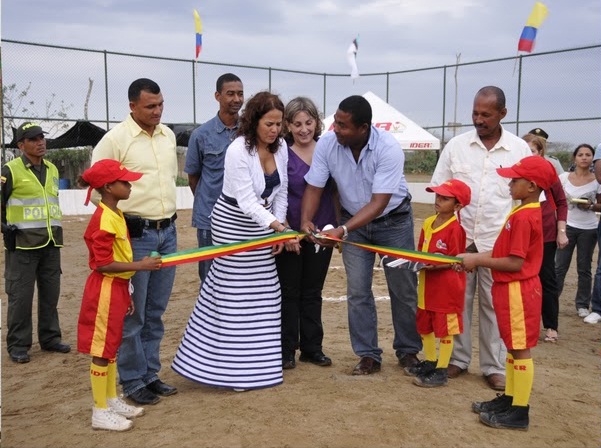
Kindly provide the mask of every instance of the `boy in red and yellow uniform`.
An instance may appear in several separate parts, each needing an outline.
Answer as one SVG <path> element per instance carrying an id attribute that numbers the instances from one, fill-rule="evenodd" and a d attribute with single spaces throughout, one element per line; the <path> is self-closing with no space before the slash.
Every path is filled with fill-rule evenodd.
<path id="1" fill-rule="evenodd" d="M 143 415 L 144 410 L 127 404 L 117 396 L 116 387 L 117 371 L 115 361 L 122 337 L 124 318 L 128 312 L 133 312 L 133 303 L 130 296 L 129 281 L 135 271 L 161 269 L 160 257 L 147 257 L 134 262 L 131 244 L 123 213 L 117 207 L 118 202 L 129 197 L 131 190 L 130 181 L 138 180 L 143 174 L 129 171 L 116 160 L 105 159 L 97 162 L 83 173 L 80 183 L 89 187 L 86 206 L 89 200 L 92 189 L 96 189 L 102 198 L 85 231 L 84 238 L 89 251 L 89 265 L 92 271 L 87 280 L 84 291 L 78 323 L 78 352 L 92 355 L 90 374 L 94 404 L 91 426 L 95 429 L 122 431 L 130 429 L 134 423 L 129 418 Z"/>
<path id="2" fill-rule="evenodd" d="M 512 199 L 522 201 L 508 216 L 491 252 L 472 254 L 462 254 L 464 268 L 469 271 L 478 265 L 491 268 L 494 282 L 492 289 L 493 303 L 501 337 L 508 350 L 506 365 L 506 384 L 505 393 L 490 401 L 472 403 L 473 411 L 480 414 L 480 422 L 492 427 L 528 430 L 529 421 L 529 400 L 533 384 L 534 370 L 530 349 L 537 345 L 540 328 L 542 290 L 538 274 L 541 266 L 543 253 L 542 218 L 539 200 L 541 190 L 548 190 L 558 178 L 553 166 L 542 157 L 532 156 L 523 159 L 511 167 L 496 169 L 500 176 L 510 178 L 509 188 Z"/>
<path id="3" fill-rule="evenodd" d="M 453 348 L 454 335 L 463 333 L 462 317 L 466 284 L 466 272 L 458 272 L 449 265 L 427 265 L 419 272 L 418 293 L 418 307 L 416 316 L 417 330 L 421 337 L 426 359 L 415 366 L 405 368 L 405 373 L 415 377 L 414 384 L 423 387 L 435 387 L 447 385 L 448 379 L 447 370 Z M 463 181 L 451 179 L 438 186 L 428 187 L 427 191 L 436 193 L 435 204 L 436 214 L 426 219 L 420 234 L 418 250 L 425 252 L 454 256 L 466 250 L 466 234 L 457 217 L 461 208 L 469 204 L 471 197 L 471 190 Z M 437 359 L 436 346 L 436 338 L 439 338 L 440 354 Z"/>

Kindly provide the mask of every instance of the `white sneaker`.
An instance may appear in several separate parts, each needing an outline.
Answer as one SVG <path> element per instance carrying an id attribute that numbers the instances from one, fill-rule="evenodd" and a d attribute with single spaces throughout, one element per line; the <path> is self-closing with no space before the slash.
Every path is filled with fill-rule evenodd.
<path id="1" fill-rule="evenodd" d="M 584 308 L 579 308 L 577 311 L 579 317 L 583 318 L 588 316 L 590 313 L 588 309 Z"/>
<path id="2" fill-rule="evenodd" d="M 118 414 L 110 409 L 93 408 L 92 422 L 92 429 L 99 429 L 115 431 L 126 431 L 132 428 L 133 422 Z"/>
<path id="3" fill-rule="evenodd" d="M 238 392 L 243 392 L 247 391 L 247 389 L 241 388 L 233 388 L 233 391 Z"/>
<path id="4" fill-rule="evenodd" d="M 601 315 L 595 312 L 593 312 L 591 313 L 582 320 L 586 323 L 593 324 L 599 323 L 601 320 Z"/>
<path id="5" fill-rule="evenodd" d="M 141 416 L 145 414 L 144 408 L 140 407 L 131 406 L 121 399 L 122 398 L 116 397 L 118 398 L 107 399 L 108 408 L 120 415 L 127 418 L 132 418 Z"/>

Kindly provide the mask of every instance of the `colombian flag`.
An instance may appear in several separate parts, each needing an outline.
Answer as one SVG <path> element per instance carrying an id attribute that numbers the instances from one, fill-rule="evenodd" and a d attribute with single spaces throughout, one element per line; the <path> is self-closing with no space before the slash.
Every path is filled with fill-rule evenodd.
<path id="1" fill-rule="evenodd" d="M 522 51 L 530 53 L 533 49 L 535 40 L 536 38 L 537 30 L 545 19 L 548 13 L 547 7 L 542 2 L 536 2 L 523 30 L 518 45 L 518 51 Z"/>
<path id="2" fill-rule="evenodd" d="M 197 11 L 194 9 L 195 28 L 196 34 L 196 49 L 195 58 L 198 59 L 200 53 L 202 48 L 202 23 L 199 15 Z"/>

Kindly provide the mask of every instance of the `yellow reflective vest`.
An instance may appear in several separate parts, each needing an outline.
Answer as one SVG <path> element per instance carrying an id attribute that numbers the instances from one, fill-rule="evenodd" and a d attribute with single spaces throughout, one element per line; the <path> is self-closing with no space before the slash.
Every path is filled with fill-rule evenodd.
<path id="1" fill-rule="evenodd" d="M 63 247 L 63 238 L 61 221 L 62 215 L 59 204 L 58 189 L 59 174 L 55 165 L 48 161 L 43 160 L 46 170 L 45 185 L 42 185 L 31 169 L 25 166 L 23 159 L 19 157 L 7 163 L 12 175 L 12 191 L 6 205 L 6 216 L 7 224 L 16 226 L 18 230 L 16 234 L 16 248 L 25 250 L 30 249 L 36 249 L 47 246 L 51 242 L 58 247 Z"/>

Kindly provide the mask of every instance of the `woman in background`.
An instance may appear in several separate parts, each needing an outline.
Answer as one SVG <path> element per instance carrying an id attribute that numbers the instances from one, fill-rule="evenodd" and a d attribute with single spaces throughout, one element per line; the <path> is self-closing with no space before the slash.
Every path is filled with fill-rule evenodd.
<path id="1" fill-rule="evenodd" d="M 549 190 L 552 196 L 552 201 L 548 199 L 541 202 L 544 248 L 542 265 L 539 274 L 543 292 L 542 297 L 542 320 L 545 331 L 545 342 L 557 342 L 558 336 L 559 293 L 556 276 L 555 256 L 557 248 L 563 249 L 568 243 L 568 238 L 566 232 L 566 224 L 568 209 L 565 194 L 561 183 L 558 179 Z M 546 145 L 546 140 L 531 133 L 522 137 L 529 145 L 534 155 L 545 157 Z"/>
<path id="2" fill-rule="evenodd" d="M 595 150 L 589 144 L 581 144 L 573 151 L 573 158 L 575 165 L 575 171 L 563 173 L 560 178 L 568 203 L 568 210 L 566 232 L 569 242 L 565 248 L 556 250 L 556 273 L 559 292 L 561 296 L 565 277 L 569 268 L 574 249 L 577 250 L 577 264 L 578 284 L 575 303 L 578 316 L 585 317 L 589 314 L 592 288 L 592 276 L 591 267 L 593 254 L 597 241 L 597 233 L 598 219 L 595 212 L 601 211 L 601 186 L 596 180 L 595 175 L 590 170 Z"/>
<path id="3" fill-rule="evenodd" d="M 285 370 L 295 368 L 295 350 L 300 349 L 299 361 L 308 362 L 321 366 L 330 366 L 333 362 L 322 351 L 323 329 L 321 317 L 322 307 L 322 291 L 332 254 L 332 248 L 322 247 L 303 240 L 300 244 L 300 252 L 283 252 L 275 258 L 282 290 L 282 365 Z M 300 232 L 300 215 L 302 198 L 306 185 L 304 178 L 310 167 L 316 142 L 323 129 L 316 105 L 310 99 L 303 97 L 293 98 L 287 105 L 284 113 L 285 137 L 288 144 L 288 205 L 287 220 L 292 229 Z M 333 179 L 325 187 L 314 222 L 320 230 L 327 224 L 337 226 L 333 195 Z"/>
<path id="4" fill-rule="evenodd" d="M 184 377 L 203 384 L 231 388 L 235 391 L 271 387 L 282 383 L 280 327 L 281 323 L 281 296 L 274 256 L 284 248 L 281 243 L 274 246 L 216 258 L 211 265 L 172 365 L 173 369 Z M 248 101 L 240 119 L 238 136 L 226 150 L 223 190 L 212 212 L 211 225 L 213 244 L 218 245 L 263 237 L 288 230 L 286 220 L 288 182 L 287 170 L 288 154 L 281 134 L 284 106 L 279 97 L 268 92 L 260 92 Z M 287 243 L 291 250 L 298 250 L 298 240 Z"/>

